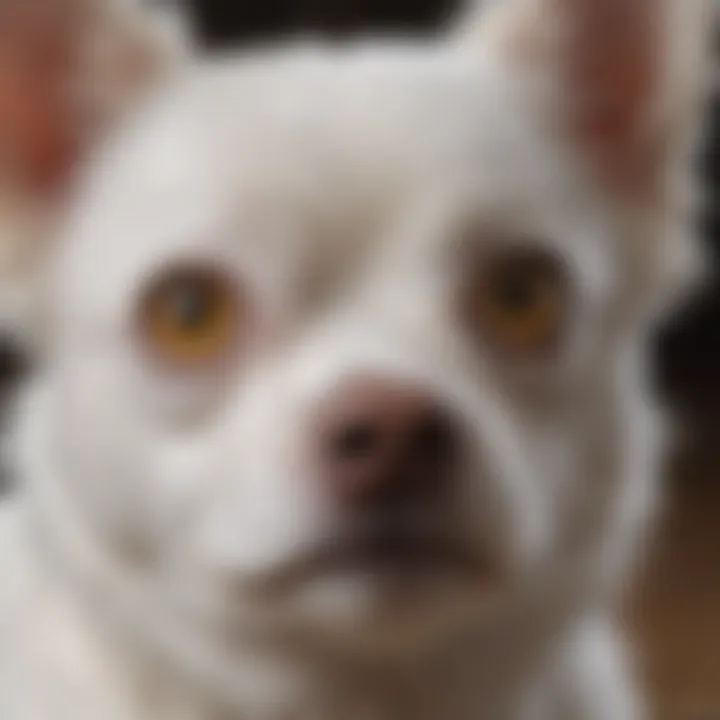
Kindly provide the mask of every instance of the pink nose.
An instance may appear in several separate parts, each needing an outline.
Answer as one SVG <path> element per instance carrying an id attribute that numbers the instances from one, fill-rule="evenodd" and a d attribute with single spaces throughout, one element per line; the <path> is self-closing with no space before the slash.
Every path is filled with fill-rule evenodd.
<path id="1" fill-rule="evenodd" d="M 356 378 L 337 387 L 321 406 L 317 416 L 318 459 L 320 476 L 329 494 L 345 507 L 355 508 L 432 502 L 443 494 L 450 478 L 457 444 L 455 426 L 445 408 L 431 395 L 416 387 L 378 378 Z"/>

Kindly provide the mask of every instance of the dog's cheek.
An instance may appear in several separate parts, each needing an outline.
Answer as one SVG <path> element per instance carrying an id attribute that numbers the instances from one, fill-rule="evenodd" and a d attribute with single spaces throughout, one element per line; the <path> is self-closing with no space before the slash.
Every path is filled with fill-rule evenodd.
<path id="1" fill-rule="evenodd" d="M 215 582 L 240 585 L 257 574 L 263 574 L 285 562 L 304 547 L 315 542 L 326 526 L 317 492 L 319 484 L 312 481 L 302 460 L 301 446 L 306 422 L 301 408 L 295 402 L 282 377 L 272 374 L 272 378 L 245 378 L 227 399 L 214 421 L 195 437 L 193 450 L 183 441 L 164 456 L 163 471 L 169 491 L 178 500 L 178 479 L 184 476 L 186 484 L 179 506 L 187 511 L 181 540 L 175 550 L 185 556 L 177 561 L 188 564 L 190 572 L 209 573 Z M 196 470 L 189 472 L 187 453 L 193 453 Z"/>
<path id="2" fill-rule="evenodd" d="M 63 366 L 51 379 L 49 418 L 50 437 L 49 470 L 88 529 L 104 540 L 108 546 L 121 551 L 137 552 L 138 546 L 144 546 L 147 532 L 143 527 L 150 524 L 147 516 L 153 511 L 146 501 L 148 459 L 151 449 L 143 420 L 133 412 L 132 396 L 119 380 L 114 368 L 96 358 L 95 361 L 76 361 Z"/>
<path id="3" fill-rule="evenodd" d="M 467 453 L 461 479 L 459 501 L 461 517 L 474 541 L 498 566 L 504 576 L 514 579 L 533 569 L 545 554 L 550 543 L 553 526 L 551 489 L 548 485 L 543 458 L 537 450 L 532 428 L 521 407 L 510 395 L 491 385 L 481 389 L 469 384 L 464 394 L 466 402 L 463 408 L 469 432 Z"/>

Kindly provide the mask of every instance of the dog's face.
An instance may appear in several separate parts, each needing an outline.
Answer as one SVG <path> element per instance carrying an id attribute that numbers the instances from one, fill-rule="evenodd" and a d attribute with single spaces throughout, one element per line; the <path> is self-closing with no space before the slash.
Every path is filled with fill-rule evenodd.
<path id="1" fill-rule="evenodd" d="M 637 336 L 648 302 L 667 272 L 667 227 L 677 219 L 665 182 L 676 166 L 675 139 L 658 135 L 650 160 L 636 132 L 652 114 L 657 95 L 641 84 L 629 99 L 613 80 L 598 84 L 597 102 L 616 108 L 604 124 L 570 118 L 577 88 L 543 47 L 543 35 L 522 13 L 497 9 L 471 46 L 324 53 L 311 50 L 241 59 L 199 71 L 162 95 L 121 132 L 92 173 L 57 260 L 54 302 L 57 322 L 47 381 L 51 401 L 46 413 L 51 465 L 104 553 L 155 595 L 168 615 L 179 612 L 185 626 L 298 638 L 349 647 L 411 646 L 484 622 L 575 573 L 597 575 L 608 536 L 625 531 L 620 521 L 635 474 L 626 457 L 627 398 L 619 369 L 628 338 Z M 587 1 L 571 12 L 545 2 L 545 11 L 583 26 L 604 3 Z M 640 62 L 644 37 L 642 22 L 631 39 Z M 642 16 L 643 2 L 625 3 Z"/>

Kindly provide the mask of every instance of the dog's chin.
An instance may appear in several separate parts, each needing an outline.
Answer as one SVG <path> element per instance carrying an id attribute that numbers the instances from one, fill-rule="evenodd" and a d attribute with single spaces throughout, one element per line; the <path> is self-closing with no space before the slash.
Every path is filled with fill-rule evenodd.
<path id="1" fill-rule="evenodd" d="M 294 575 L 278 578 L 270 593 L 259 601 L 272 632 L 285 633 L 305 646 L 313 645 L 326 650 L 367 655 L 380 654 L 385 656 L 420 652 L 487 622 L 502 601 L 505 585 L 476 554 L 441 550 L 419 555 L 400 553 L 323 553 L 314 561 L 298 566 Z"/>
<path id="2" fill-rule="evenodd" d="M 441 578 L 392 579 L 335 578 L 318 581 L 307 587 L 297 599 L 297 619 L 309 641 L 329 649 L 368 655 L 393 655 L 422 652 L 485 622 L 499 601 L 499 593 L 475 586 L 470 582 L 451 581 Z"/>

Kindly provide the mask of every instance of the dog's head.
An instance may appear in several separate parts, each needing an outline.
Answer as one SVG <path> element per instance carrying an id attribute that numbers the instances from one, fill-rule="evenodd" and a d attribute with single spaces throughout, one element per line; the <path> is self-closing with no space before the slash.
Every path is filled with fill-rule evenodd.
<path id="1" fill-rule="evenodd" d="M 684 167 L 697 86 L 700 28 L 692 4 L 636 0 L 520 0 L 490 5 L 484 19 L 443 43 L 323 50 L 308 46 L 209 63 L 159 93 L 98 156 L 59 252 L 52 289 L 55 322 L 48 363 L 40 439 L 49 468 L 99 555 L 135 582 L 187 631 L 215 628 L 226 638 L 255 633 L 349 647 L 409 646 L 481 624 L 573 584 L 574 592 L 600 576 L 643 505 L 645 456 L 627 449 L 646 428 L 638 386 L 624 361 L 645 327 L 648 311 L 671 281 L 685 230 Z"/>

